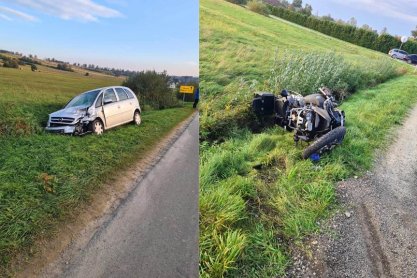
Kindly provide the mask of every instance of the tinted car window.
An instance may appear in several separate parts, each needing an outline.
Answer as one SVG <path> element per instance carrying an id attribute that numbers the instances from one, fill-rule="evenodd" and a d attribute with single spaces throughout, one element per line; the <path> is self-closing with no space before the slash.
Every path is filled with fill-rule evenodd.
<path id="1" fill-rule="evenodd" d="M 403 54 L 407 55 L 408 53 L 404 51 L 398 51 L 402 54 Z"/>
<path id="2" fill-rule="evenodd" d="M 127 94 L 129 98 L 134 98 L 134 97 L 133 93 L 129 90 L 128 89 L 124 89 L 124 90 Z"/>
<path id="3" fill-rule="evenodd" d="M 114 102 L 117 102 L 117 99 L 113 89 L 107 89 L 104 94 L 105 94 L 104 98 L 105 102 L 107 99 L 111 99 L 113 103 Z"/>
<path id="4" fill-rule="evenodd" d="M 97 99 L 95 107 L 99 107 L 102 106 L 103 94 L 100 94 L 98 98 Z"/>
<path id="5" fill-rule="evenodd" d="M 121 88 L 115 88 L 116 91 L 118 95 L 120 101 L 128 99 L 128 96 L 125 91 Z"/>

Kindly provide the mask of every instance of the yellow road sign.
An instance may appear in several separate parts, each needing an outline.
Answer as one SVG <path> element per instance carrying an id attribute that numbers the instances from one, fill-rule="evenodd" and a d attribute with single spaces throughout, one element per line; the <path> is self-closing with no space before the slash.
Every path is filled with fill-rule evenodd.
<path id="1" fill-rule="evenodd" d="M 180 86 L 180 93 L 189 94 L 193 94 L 194 92 L 194 86 Z"/>

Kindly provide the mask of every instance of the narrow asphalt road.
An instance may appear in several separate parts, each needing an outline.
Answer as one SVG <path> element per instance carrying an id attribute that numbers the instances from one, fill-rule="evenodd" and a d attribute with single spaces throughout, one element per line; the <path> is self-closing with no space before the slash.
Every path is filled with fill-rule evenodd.
<path id="1" fill-rule="evenodd" d="M 67 262 L 62 273 L 58 274 L 59 277 L 144 277 L 148 278 L 157 277 L 198 277 L 198 169 L 199 160 L 198 117 L 195 117 L 188 127 L 170 148 L 157 164 L 135 188 L 113 214 L 111 218 L 97 231 L 87 245 Z"/>

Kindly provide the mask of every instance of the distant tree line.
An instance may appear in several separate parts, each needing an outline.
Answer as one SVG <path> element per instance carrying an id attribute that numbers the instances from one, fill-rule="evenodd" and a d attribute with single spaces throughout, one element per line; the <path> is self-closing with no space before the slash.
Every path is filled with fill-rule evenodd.
<path id="1" fill-rule="evenodd" d="M 14 68 L 19 68 L 19 65 L 30 65 L 33 71 L 37 69 L 36 64 L 40 65 L 42 64 L 38 61 L 26 56 L 24 56 L 18 55 L 21 56 L 17 58 L 8 56 L 1 54 L 0 55 L 0 59 L 3 63 L 3 67 Z M 3 50 L 1 50 L 0 53 L 5 53 L 9 54 L 16 55 L 15 53 Z"/>
<path id="2" fill-rule="evenodd" d="M 302 13 L 278 6 L 268 5 L 271 14 L 284 19 L 325 34 L 351 43 L 378 51 L 386 53 L 393 48 L 398 48 L 401 44 L 400 38 L 392 36 L 385 31 L 379 34 L 367 25 L 361 28 L 351 24 L 343 24 L 340 22 L 335 22 L 334 19 L 325 19 L 316 17 Z M 403 45 L 402 49 L 410 53 L 417 53 L 417 42 L 413 40 L 410 40 Z"/>

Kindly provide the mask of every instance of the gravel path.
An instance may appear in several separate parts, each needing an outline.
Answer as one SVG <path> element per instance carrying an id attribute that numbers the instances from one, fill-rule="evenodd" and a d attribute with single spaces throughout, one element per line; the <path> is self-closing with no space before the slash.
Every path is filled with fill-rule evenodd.
<path id="1" fill-rule="evenodd" d="M 306 261 L 302 258 L 297 262 L 301 267 L 301 271 L 293 271 L 289 276 L 314 277 L 417 277 L 417 106 L 408 116 L 403 125 L 399 127 L 386 152 L 377 158 L 374 169 L 361 178 L 354 178 L 338 184 L 338 195 L 343 209 L 325 226 L 330 230 L 312 241 L 312 259 Z"/>

